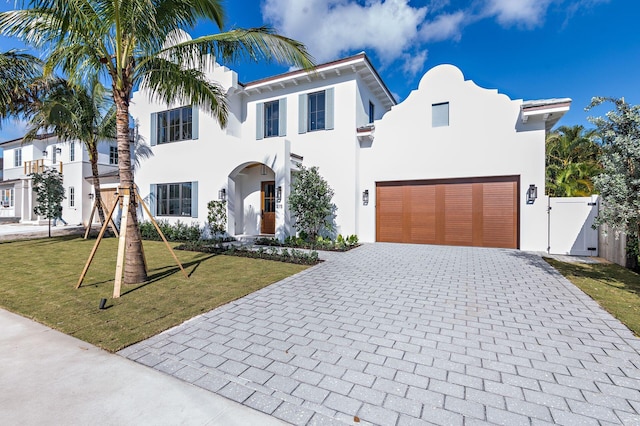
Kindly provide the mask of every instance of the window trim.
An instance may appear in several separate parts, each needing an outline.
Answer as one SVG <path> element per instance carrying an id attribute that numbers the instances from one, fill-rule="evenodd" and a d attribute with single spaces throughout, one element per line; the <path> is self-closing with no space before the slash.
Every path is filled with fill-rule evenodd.
<path id="1" fill-rule="evenodd" d="M 22 160 L 22 148 L 17 148 L 15 149 L 14 150 L 14 167 L 21 167 L 23 163 Z"/>
<path id="2" fill-rule="evenodd" d="M 75 208 L 75 187 L 73 186 L 69 186 L 68 190 L 69 194 L 69 207 L 73 208 L 74 206 Z"/>
<path id="3" fill-rule="evenodd" d="M 197 123 L 195 108 L 191 105 L 187 105 L 154 113 L 155 119 L 152 119 L 152 128 L 155 121 L 155 132 L 153 136 L 155 137 L 155 144 L 159 145 L 164 144 L 192 140 L 198 139 L 194 131 L 194 127 Z M 174 112 L 178 112 L 179 123 L 176 125 L 180 135 L 172 141 L 171 134 L 172 127 L 170 115 Z M 184 111 L 190 110 L 190 118 L 191 118 L 189 132 L 185 131 L 185 124 L 190 122 L 184 122 Z M 163 117 L 165 121 L 163 125 Z M 160 137 L 164 134 L 164 138 Z"/>
<path id="4" fill-rule="evenodd" d="M 368 123 L 371 124 L 375 121 L 375 104 L 371 101 L 369 101 L 369 106 L 368 119 L 369 119 Z"/>
<path id="5" fill-rule="evenodd" d="M 70 162 L 74 162 L 75 160 L 75 144 L 74 142 L 70 142 L 69 160 Z"/>
<path id="6" fill-rule="evenodd" d="M 197 217 L 197 214 L 194 216 L 194 208 L 193 204 L 194 198 L 194 190 L 197 190 L 197 185 L 194 185 L 194 182 L 170 182 L 172 183 L 156 184 L 155 187 L 155 209 L 154 216 L 162 217 Z M 169 214 L 170 208 L 169 204 L 172 199 L 170 195 L 171 185 L 177 185 L 179 193 L 177 200 L 178 200 L 178 214 Z M 182 193 L 184 185 L 189 185 L 190 191 L 190 198 L 185 198 Z M 166 194 L 166 198 L 161 199 L 160 194 L 162 190 L 161 187 L 165 187 L 164 193 Z M 184 208 L 188 205 L 188 215 Z M 161 208 L 161 203 L 165 203 L 164 208 Z M 168 213 L 160 213 L 165 210 Z M 189 200 L 188 204 L 184 203 Z"/>
<path id="7" fill-rule="evenodd" d="M 267 138 L 280 136 L 280 119 L 279 115 L 280 107 L 280 100 L 275 100 L 273 101 L 265 102 L 263 105 L 264 110 L 263 119 L 264 132 L 263 137 Z M 271 126 L 269 126 L 269 122 L 271 122 Z M 272 116 L 275 115 L 275 118 Z"/>
<path id="8" fill-rule="evenodd" d="M 450 106 L 448 101 L 444 102 L 436 103 L 432 104 L 432 128 L 439 127 L 450 127 Z M 437 115 L 438 113 L 443 114 L 445 108 L 439 108 L 446 106 L 446 124 L 442 117 Z"/>
<path id="9" fill-rule="evenodd" d="M 118 147 L 110 144 L 109 149 L 109 165 L 118 165 Z"/>
<path id="10" fill-rule="evenodd" d="M 8 208 L 15 207 L 15 192 L 13 187 L 9 188 L 7 188 L 0 190 L 0 207 Z M 9 201 L 7 205 L 4 204 L 6 199 L 6 201 Z M 7 198 L 6 196 L 7 192 L 9 194 Z"/>

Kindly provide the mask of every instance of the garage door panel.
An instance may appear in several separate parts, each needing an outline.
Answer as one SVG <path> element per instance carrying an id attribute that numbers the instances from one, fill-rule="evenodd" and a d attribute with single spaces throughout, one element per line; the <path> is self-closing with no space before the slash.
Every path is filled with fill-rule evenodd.
<path id="1" fill-rule="evenodd" d="M 418 181 L 377 184 L 377 241 L 514 248 L 518 247 L 518 177 L 513 177 L 440 181 Z"/>
<path id="2" fill-rule="evenodd" d="M 445 216 L 444 225 L 444 244 L 449 245 L 472 245 L 473 239 L 473 214 L 472 191 L 473 189 L 471 184 L 449 184 L 444 186 L 444 201 L 445 205 L 444 212 Z"/>
<path id="3" fill-rule="evenodd" d="M 384 200 L 384 202 L 377 204 L 377 240 L 383 242 L 402 242 L 402 233 L 398 234 L 398 230 L 401 230 L 403 226 L 402 220 L 403 212 L 403 192 L 393 187 L 377 187 L 376 200 Z"/>
<path id="4" fill-rule="evenodd" d="M 407 188 L 411 200 L 408 202 L 410 214 L 408 227 L 409 229 L 409 242 L 413 243 L 430 244 L 435 244 L 436 240 L 436 193 L 434 185 L 414 185 Z"/>

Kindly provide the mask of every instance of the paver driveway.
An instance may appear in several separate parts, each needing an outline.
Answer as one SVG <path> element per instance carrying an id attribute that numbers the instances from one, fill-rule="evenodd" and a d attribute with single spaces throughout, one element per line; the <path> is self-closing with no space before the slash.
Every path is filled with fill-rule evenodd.
<path id="1" fill-rule="evenodd" d="M 427 424 L 582 424 L 640 424 L 640 340 L 537 256 L 511 250 L 428 246 L 372 243 L 343 254 L 331 255 L 326 262 L 119 352 L 127 357 L 294 424 L 369 423 L 384 425 Z"/>

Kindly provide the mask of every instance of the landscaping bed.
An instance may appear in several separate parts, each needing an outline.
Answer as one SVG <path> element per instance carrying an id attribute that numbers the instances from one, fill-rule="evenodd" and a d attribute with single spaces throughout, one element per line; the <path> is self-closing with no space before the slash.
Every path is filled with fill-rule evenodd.
<path id="1" fill-rule="evenodd" d="M 183 250 L 217 254 L 223 255 L 262 259 L 304 265 L 314 265 L 321 262 L 316 251 L 309 252 L 296 249 L 290 249 L 277 247 L 273 246 L 264 248 L 262 247 L 254 248 L 239 246 L 217 242 L 212 242 L 204 240 L 187 242 L 176 247 L 177 250 Z"/>

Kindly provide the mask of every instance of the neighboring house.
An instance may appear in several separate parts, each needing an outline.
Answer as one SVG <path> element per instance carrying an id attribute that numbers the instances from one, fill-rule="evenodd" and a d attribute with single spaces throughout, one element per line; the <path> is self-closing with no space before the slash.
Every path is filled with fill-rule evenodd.
<path id="1" fill-rule="evenodd" d="M 23 142 L 21 138 L 0 143 L 4 155 L 3 179 L 0 183 L 0 217 L 18 218 L 21 223 L 41 223 L 44 219 L 34 214 L 35 198 L 30 173 L 53 167 L 62 173 L 66 199 L 62 202 L 63 210 L 62 217 L 70 224 L 87 225 L 93 204 L 93 185 L 91 169 L 86 149 L 83 144 L 77 141 L 62 142 L 53 134 L 44 134 L 29 142 Z M 106 174 L 106 179 L 102 180 L 104 194 L 113 197 L 118 180 L 110 176 L 117 168 L 117 153 L 115 142 L 105 142 L 98 145 L 98 159 L 100 174 Z"/>
<path id="2" fill-rule="evenodd" d="M 529 250 L 546 250 L 546 206 L 541 200 L 527 201 L 530 186 L 544 195 L 545 133 L 570 108 L 570 99 L 531 101 L 512 100 L 494 90 L 484 89 L 465 79 L 459 69 L 449 65 L 435 67 L 423 77 L 418 89 L 399 106 L 364 53 L 318 66 L 312 73 L 300 70 L 245 84 L 238 82 L 236 72 L 217 64 L 207 75 L 225 88 L 230 110 L 228 126 L 223 130 L 212 117 L 187 104 L 165 105 L 153 102 L 149 93 L 135 92 L 130 107 L 143 140 L 148 141 L 154 155 L 137 170 L 136 181 L 156 218 L 206 223 L 208 201 L 227 199 L 229 235 L 266 235 L 283 238 L 296 232 L 286 199 L 299 164 L 317 167 L 334 191 L 336 233 L 359 235 L 361 241 L 387 241 L 519 248 Z"/>

